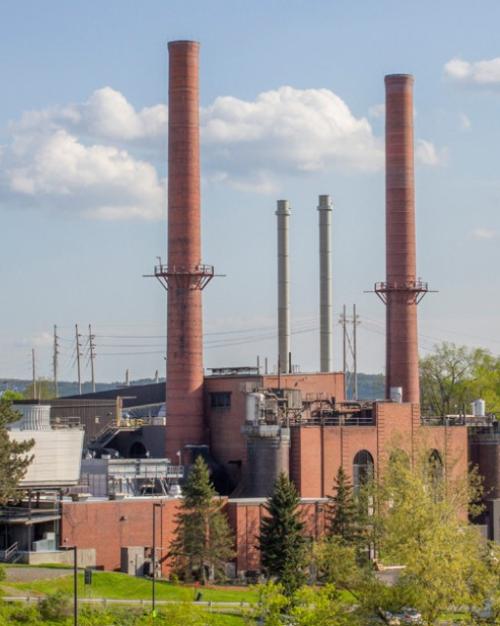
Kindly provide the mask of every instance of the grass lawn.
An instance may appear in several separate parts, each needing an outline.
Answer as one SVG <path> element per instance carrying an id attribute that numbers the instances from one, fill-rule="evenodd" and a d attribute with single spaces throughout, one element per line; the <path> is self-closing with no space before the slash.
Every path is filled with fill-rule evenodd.
<path id="1" fill-rule="evenodd" d="M 93 572 L 92 585 L 87 587 L 83 583 L 83 574 L 79 574 L 79 593 L 81 597 L 151 600 L 152 582 L 147 579 L 133 577 L 125 574 L 112 572 Z M 156 581 L 156 596 L 158 600 L 170 600 L 193 601 L 199 591 L 202 595 L 202 601 L 253 602 L 258 598 L 255 591 L 242 588 L 238 589 L 223 588 L 191 587 L 180 585 L 176 585 L 166 582 Z M 73 589 L 73 574 L 68 575 L 53 579 L 37 580 L 29 582 L 9 582 L 8 587 L 34 594 L 48 594 L 61 590 L 71 594 Z"/>

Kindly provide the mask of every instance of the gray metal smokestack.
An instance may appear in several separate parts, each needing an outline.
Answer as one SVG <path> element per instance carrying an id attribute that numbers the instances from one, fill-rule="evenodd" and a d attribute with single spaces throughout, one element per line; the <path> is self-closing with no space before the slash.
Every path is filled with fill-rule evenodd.
<path id="1" fill-rule="evenodd" d="M 320 268 L 320 372 L 328 372 L 332 371 L 332 325 L 333 321 L 332 298 L 331 226 L 332 204 L 329 195 L 320 195 L 318 208 L 319 216 L 319 246 Z"/>
<path id="2" fill-rule="evenodd" d="M 288 368 L 290 345 L 290 290 L 289 267 L 289 225 L 290 209 L 288 200 L 278 200 L 276 213 L 277 217 L 277 237 L 278 259 L 278 348 L 279 364 L 278 366 L 280 373 L 288 373 Z"/>

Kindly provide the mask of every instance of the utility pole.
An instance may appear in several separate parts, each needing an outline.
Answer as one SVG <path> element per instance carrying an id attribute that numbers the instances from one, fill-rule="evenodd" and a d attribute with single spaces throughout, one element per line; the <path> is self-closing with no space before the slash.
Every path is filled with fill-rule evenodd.
<path id="1" fill-rule="evenodd" d="M 36 373 L 36 365 L 35 350 L 33 347 L 32 352 L 32 377 L 33 395 L 35 400 L 38 399 L 37 396 Z"/>
<path id="2" fill-rule="evenodd" d="M 94 394 L 96 390 L 95 383 L 95 372 L 94 368 L 95 352 L 95 342 L 94 344 L 95 337 L 92 333 L 91 325 L 89 323 L 89 345 L 90 357 L 91 375 L 92 387 L 92 391 Z"/>
<path id="3" fill-rule="evenodd" d="M 152 555 L 151 559 L 152 567 L 152 618 L 154 623 L 156 616 L 157 618 L 156 607 L 156 592 L 155 585 L 156 579 L 157 561 L 156 554 L 157 550 L 156 545 L 156 509 L 160 508 L 160 515 L 161 524 L 160 533 L 162 533 L 162 522 L 163 502 L 154 502 L 152 511 L 153 515 L 152 520 Z M 163 549 L 163 542 L 161 539 L 160 552 L 160 557 Z M 161 538 L 162 534 L 160 534 Z"/>
<path id="4" fill-rule="evenodd" d="M 338 322 L 342 327 L 343 347 L 343 369 L 344 377 L 346 398 L 350 397 L 354 400 L 358 399 L 357 355 L 357 328 L 361 322 L 359 320 L 359 316 L 356 311 L 356 306 L 354 303 L 352 317 L 348 317 L 346 311 L 346 305 L 343 305 L 342 313 Z M 349 327 L 352 323 L 352 332 L 350 332 Z M 348 395 L 351 391 L 351 396 Z"/>
<path id="5" fill-rule="evenodd" d="M 345 377 L 347 373 L 347 322 L 346 309 L 346 305 L 343 305 L 343 310 L 342 314 L 340 318 L 340 323 L 342 327 L 343 347 L 343 371 Z"/>
<path id="6" fill-rule="evenodd" d="M 356 312 L 356 304 L 353 304 L 353 317 L 352 321 L 353 325 L 353 342 L 352 340 L 353 348 L 353 372 L 354 376 L 353 389 L 353 399 L 356 400 L 358 399 L 358 389 L 357 366 L 357 327 L 359 324 L 359 317 Z"/>
<path id="7" fill-rule="evenodd" d="M 78 330 L 78 326 L 76 323 L 75 328 L 76 350 L 77 373 L 78 375 L 78 392 L 80 396 L 82 394 L 81 373 L 81 365 L 80 342 L 80 336 Z"/>
<path id="8" fill-rule="evenodd" d="M 73 573 L 73 622 L 74 626 L 78 626 L 78 549 L 76 545 L 71 548 L 74 552 Z"/>
<path id="9" fill-rule="evenodd" d="M 54 388 L 54 392 L 56 399 L 59 395 L 58 390 L 58 365 L 59 345 L 59 341 L 57 333 L 57 327 L 58 326 L 54 325 L 54 330 L 53 353 L 53 370 Z"/>

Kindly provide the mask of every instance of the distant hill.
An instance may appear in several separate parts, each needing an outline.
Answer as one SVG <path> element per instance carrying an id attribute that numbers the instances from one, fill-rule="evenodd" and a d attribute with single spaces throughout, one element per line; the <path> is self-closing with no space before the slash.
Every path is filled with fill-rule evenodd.
<path id="1" fill-rule="evenodd" d="M 358 373 L 358 399 L 363 400 L 370 400 L 383 399 L 385 396 L 385 378 L 383 374 L 375 374 L 377 375 Z"/>
<path id="2" fill-rule="evenodd" d="M 31 385 L 32 380 L 14 379 L 0 379 L 0 394 L 8 389 L 22 393 Z M 69 396 L 78 394 L 78 384 L 76 381 L 72 382 L 66 381 L 59 381 L 59 397 Z M 96 391 L 104 391 L 124 387 L 126 383 L 122 382 L 100 383 L 96 383 Z M 131 385 L 149 384 L 154 382 L 154 379 L 139 379 L 130 381 Z M 82 393 L 92 393 L 92 386 L 90 382 L 84 382 L 82 385 Z M 165 379 L 160 378 L 160 382 L 164 382 Z"/>
<path id="3" fill-rule="evenodd" d="M 362 400 L 373 400 L 383 398 L 385 394 L 384 385 L 384 376 L 380 374 L 376 375 L 359 373 L 358 376 L 358 397 Z M 12 379 L 0 379 L 0 394 L 6 390 L 9 389 L 23 393 L 28 386 L 31 385 L 32 380 Z M 75 395 L 78 393 L 78 382 L 61 381 L 59 384 L 59 393 L 60 397 Z M 125 386 L 124 381 L 119 382 L 105 383 L 96 383 L 96 391 L 104 391 L 112 389 L 121 388 Z M 151 378 L 147 378 L 130 381 L 131 385 L 151 384 L 155 380 Z M 91 383 L 86 382 L 82 384 L 82 393 L 91 393 Z M 164 378 L 159 381 L 165 382 Z"/>

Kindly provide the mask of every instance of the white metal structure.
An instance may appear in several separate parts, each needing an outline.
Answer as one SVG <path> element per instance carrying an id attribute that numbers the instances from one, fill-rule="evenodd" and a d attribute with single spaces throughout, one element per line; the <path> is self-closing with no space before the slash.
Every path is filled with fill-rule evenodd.
<path id="1" fill-rule="evenodd" d="M 13 406 L 15 410 L 22 415 L 20 420 L 10 425 L 10 429 L 21 430 L 51 430 L 50 417 L 50 405 L 40 405 L 36 404 L 32 405 L 19 405 L 21 404 Z"/>
<path id="2" fill-rule="evenodd" d="M 318 208 L 319 218 L 319 250 L 320 272 L 320 372 L 332 372 L 332 337 L 333 319 L 332 296 L 332 262 L 331 239 L 331 227 L 332 203 L 329 195 L 320 195 Z"/>
<path id="3" fill-rule="evenodd" d="M 276 213 L 277 219 L 278 275 L 278 341 L 279 371 L 282 373 L 287 373 L 289 368 L 290 338 L 290 288 L 289 265 L 289 225 L 290 209 L 288 200 L 278 200 Z"/>
<path id="4" fill-rule="evenodd" d="M 13 440 L 19 442 L 34 439 L 34 445 L 28 454 L 34 457 L 32 462 L 28 467 L 26 475 L 20 482 L 20 486 L 25 488 L 58 487 L 75 485 L 79 483 L 84 430 L 77 428 L 42 430 L 23 430 L 11 429 L 8 436 Z"/>
<path id="5" fill-rule="evenodd" d="M 403 388 L 401 387 L 391 387 L 390 390 L 390 400 L 394 402 L 401 403 L 402 403 L 403 399 Z"/>

